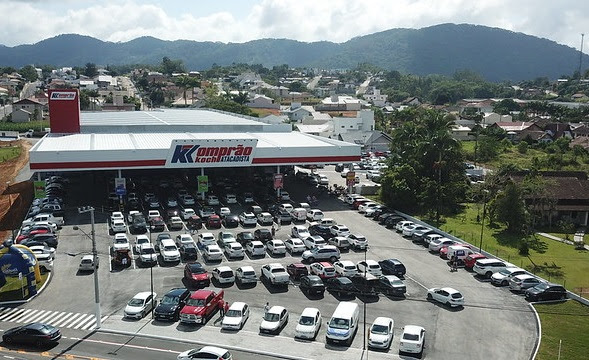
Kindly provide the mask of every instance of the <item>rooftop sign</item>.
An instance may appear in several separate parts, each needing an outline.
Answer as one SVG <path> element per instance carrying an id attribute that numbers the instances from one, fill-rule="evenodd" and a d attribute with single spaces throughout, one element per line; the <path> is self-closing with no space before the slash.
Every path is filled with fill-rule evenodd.
<path id="1" fill-rule="evenodd" d="M 251 166 L 254 155 L 258 139 L 246 139 L 198 140 L 194 140 L 173 140 L 166 160 L 165 168 L 183 168 L 224 167 L 230 167 Z"/>

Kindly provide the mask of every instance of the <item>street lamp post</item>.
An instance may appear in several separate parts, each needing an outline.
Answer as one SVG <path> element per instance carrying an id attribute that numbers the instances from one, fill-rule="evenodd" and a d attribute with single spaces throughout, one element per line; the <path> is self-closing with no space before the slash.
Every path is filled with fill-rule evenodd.
<path id="1" fill-rule="evenodd" d="M 154 316 L 154 301 L 155 299 L 153 297 L 153 268 L 154 264 L 150 261 L 150 290 L 152 295 L 151 300 L 152 301 L 151 308 L 151 317 L 153 320 Z M 151 229 L 149 229 L 149 239 L 150 243 L 152 242 L 152 238 L 151 233 L 152 235 Z"/>
<path id="2" fill-rule="evenodd" d="M 85 213 L 89 212 L 91 219 L 91 235 L 90 239 L 92 240 L 92 251 L 94 267 L 94 281 L 95 303 L 96 330 L 101 327 L 101 319 L 100 296 L 99 291 L 98 268 L 98 256 L 96 247 L 95 226 L 95 218 L 94 207 L 89 206 L 77 208 L 79 213 Z M 85 233 L 84 233 L 87 237 L 89 236 Z"/>
<path id="3" fill-rule="evenodd" d="M 482 247 L 484 228 L 484 222 L 486 214 L 486 205 L 487 199 L 486 195 L 487 191 L 485 190 L 483 190 L 483 215 L 481 221 L 480 241 L 479 244 L 479 252 L 482 252 Z"/>
<path id="4" fill-rule="evenodd" d="M 366 350 L 366 298 L 363 304 L 363 353 L 365 353 L 366 351 L 366 357 L 368 357 Z M 367 253 L 368 249 L 366 249 L 364 253 L 364 265 L 365 263 L 364 270 L 364 278 L 366 281 L 367 269 L 367 263 L 366 265 Z"/>

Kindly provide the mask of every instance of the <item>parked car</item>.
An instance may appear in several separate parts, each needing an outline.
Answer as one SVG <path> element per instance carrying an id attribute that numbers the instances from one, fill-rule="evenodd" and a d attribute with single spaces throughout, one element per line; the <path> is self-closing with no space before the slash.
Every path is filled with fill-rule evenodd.
<path id="1" fill-rule="evenodd" d="M 294 237 L 298 238 L 302 240 L 310 236 L 311 236 L 306 226 L 302 225 L 296 225 L 291 228 L 291 236 Z"/>
<path id="2" fill-rule="evenodd" d="M 362 260 L 357 263 L 358 273 L 369 273 L 375 276 L 381 276 L 382 274 L 382 270 L 378 262 L 374 261 L 376 260 L 366 259 L 368 260 Z"/>
<path id="3" fill-rule="evenodd" d="M 203 258 L 204 258 L 208 261 L 221 261 L 223 257 L 223 253 L 221 249 L 218 245 L 214 244 L 216 245 L 209 245 L 204 248 L 203 253 Z"/>
<path id="4" fill-rule="evenodd" d="M 309 295 L 323 296 L 325 290 L 325 286 L 323 282 L 321 277 L 317 275 L 308 275 L 300 278 L 300 282 L 299 287 L 303 293 L 304 291 Z"/>
<path id="5" fill-rule="evenodd" d="M 326 285 L 326 290 L 336 295 L 341 298 L 344 296 L 349 296 L 354 297 L 357 292 L 357 290 L 350 278 L 343 276 L 339 276 L 341 277 L 331 278 L 327 279 L 325 283 Z"/>
<path id="6" fill-rule="evenodd" d="M 263 319 L 259 327 L 260 333 L 278 334 L 286 324 L 288 321 L 288 311 L 284 307 L 280 306 L 273 306 L 264 314 Z"/>
<path id="7" fill-rule="evenodd" d="M 116 233 L 113 239 L 113 249 L 114 251 L 121 250 L 126 250 L 130 249 L 130 246 L 129 241 L 126 235 L 127 234 L 120 233 Z"/>
<path id="8" fill-rule="evenodd" d="M 511 277 L 509 284 L 510 290 L 520 292 L 524 291 L 529 288 L 533 287 L 541 283 L 542 281 L 536 277 L 528 274 L 522 274 Z"/>
<path id="9" fill-rule="evenodd" d="M 234 214 L 228 214 L 222 218 L 222 225 L 226 228 L 234 228 L 238 226 L 239 226 L 240 221 L 239 220 L 239 216 Z"/>
<path id="10" fill-rule="evenodd" d="M 337 224 L 330 227 L 331 234 L 334 236 L 340 236 L 345 237 L 351 234 L 347 226 L 343 225 L 340 224 L 340 225 Z"/>
<path id="11" fill-rule="evenodd" d="M 218 266 L 211 271 L 212 277 L 215 280 L 220 284 L 231 284 L 235 282 L 235 275 L 232 269 L 228 266 Z"/>
<path id="12" fill-rule="evenodd" d="M 184 306 L 186 301 L 190 296 L 190 291 L 185 288 L 174 288 L 166 293 L 162 298 L 159 304 L 155 308 L 154 312 L 154 316 L 156 320 L 160 320 L 179 321 L 179 314 L 181 310 Z"/>
<path id="13" fill-rule="evenodd" d="M 407 220 L 401 220 L 403 221 L 398 221 L 395 226 L 395 228 L 396 232 L 401 233 L 404 226 L 412 225 L 415 224 L 411 221 Z"/>
<path id="14" fill-rule="evenodd" d="M 530 288 L 525 291 L 525 296 L 526 300 L 531 301 L 559 300 L 563 300 L 567 298 L 567 291 L 562 285 L 549 283 L 542 283 Z"/>
<path id="15" fill-rule="evenodd" d="M 158 260 L 158 255 L 154 247 L 151 243 L 144 243 L 140 245 L 140 246 L 137 252 L 141 265 L 148 266 L 155 265 Z"/>
<path id="16" fill-rule="evenodd" d="M 295 329 L 295 338 L 313 340 L 316 338 L 321 326 L 322 321 L 322 317 L 320 311 L 315 308 L 305 308 L 302 312 L 299 319 Z"/>
<path id="17" fill-rule="evenodd" d="M 334 262 L 338 260 L 341 256 L 339 250 L 335 247 L 331 245 L 326 245 L 319 247 L 315 247 L 310 250 L 304 251 L 302 255 L 302 259 L 312 263 L 316 261 L 327 261 Z"/>
<path id="18" fill-rule="evenodd" d="M 494 273 L 491 277 L 491 283 L 495 285 L 502 286 L 507 286 L 512 277 L 520 275 L 527 274 L 526 270 L 516 267 L 510 267 Z"/>
<path id="19" fill-rule="evenodd" d="M 235 273 L 236 281 L 237 283 L 242 284 L 257 283 L 257 276 L 253 267 L 249 266 L 244 266 L 237 268 Z"/>
<path id="20" fill-rule="evenodd" d="M 378 286 L 378 291 L 383 294 L 390 296 L 405 296 L 406 290 L 406 285 L 397 276 L 391 275 L 384 275 L 379 277 Z"/>
<path id="21" fill-rule="evenodd" d="M 242 212 L 239 216 L 240 222 L 242 226 L 256 226 L 257 222 L 257 219 L 254 213 L 249 212 Z"/>
<path id="22" fill-rule="evenodd" d="M 257 215 L 257 220 L 259 224 L 263 226 L 270 225 L 273 223 L 273 216 L 268 212 L 262 212 Z"/>
<path id="23" fill-rule="evenodd" d="M 472 271 L 473 268 L 477 260 L 484 259 L 486 259 L 486 256 L 482 254 L 478 253 L 476 253 L 468 255 L 464 261 L 464 266 L 466 270 Z"/>
<path id="24" fill-rule="evenodd" d="M 181 230 L 184 228 L 184 224 L 182 220 L 179 216 L 173 216 L 172 218 L 171 216 L 167 223 L 168 228 L 170 231 L 177 230 Z"/>
<path id="25" fill-rule="evenodd" d="M 308 210 L 306 216 L 307 220 L 310 222 L 321 221 L 319 220 L 323 219 L 324 215 L 322 211 L 318 209 L 310 209 L 312 210 Z"/>
<path id="26" fill-rule="evenodd" d="M 418 354 L 421 358 L 421 354 L 423 353 L 425 341 L 425 330 L 423 327 L 414 325 L 407 325 L 403 328 L 403 332 L 400 338 L 399 351 L 399 355 L 407 353 L 412 354 Z"/>
<path id="27" fill-rule="evenodd" d="M 99 259 L 97 256 L 96 260 L 97 260 L 95 264 L 94 262 L 94 256 L 92 255 L 84 255 L 81 259 L 81 261 L 79 265 L 79 271 L 93 271 L 99 267 Z"/>
<path id="28" fill-rule="evenodd" d="M 283 265 L 276 263 L 273 263 L 265 265 L 261 268 L 261 274 L 260 279 L 264 279 L 268 281 L 271 285 L 276 286 L 288 286 L 290 281 L 290 277 Z"/>
<path id="29" fill-rule="evenodd" d="M 191 208 L 185 208 L 180 211 L 181 217 L 184 219 L 182 220 L 187 220 L 191 217 L 196 215 L 196 212 Z"/>
<path id="30" fill-rule="evenodd" d="M 43 323 L 35 322 L 5 330 L 2 336 L 2 341 L 6 344 L 11 344 L 16 343 L 32 345 L 39 347 L 58 342 L 61 338 L 61 334 L 59 329 L 49 324 Z"/>
<path id="31" fill-rule="evenodd" d="M 328 244 L 336 246 L 340 251 L 346 251 L 350 249 L 351 245 L 348 239 L 348 237 L 339 236 L 335 236 L 328 239 L 327 242 Z"/>
<path id="32" fill-rule="evenodd" d="M 319 224 L 314 224 L 309 227 L 309 233 L 313 236 L 319 236 L 326 240 L 332 236 L 329 225 L 327 226 Z"/>
<path id="33" fill-rule="evenodd" d="M 370 328 L 368 338 L 368 344 L 369 348 L 384 349 L 389 349 L 391 345 L 393 337 L 394 331 L 394 323 L 393 319 L 386 317 L 377 317 L 374 321 Z"/>
<path id="34" fill-rule="evenodd" d="M 443 288 L 434 288 L 428 289 L 427 296 L 428 301 L 434 300 L 443 304 L 447 305 L 451 307 L 458 307 L 464 305 L 464 297 L 459 291 L 449 287 Z"/>
<path id="35" fill-rule="evenodd" d="M 157 294 L 153 292 L 140 292 L 133 297 L 127 304 L 124 310 L 124 317 L 127 318 L 141 319 L 142 318 L 153 309 L 154 309 L 157 304 Z"/>
<path id="36" fill-rule="evenodd" d="M 331 263 L 327 262 L 314 262 L 316 263 L 312 263 L 309 267 L 310 271 L 310 273 L 318 276 L 322 279 L 332 278 L 337 276 L 335 269 Z"/>
<path id="37" fill-rule="evenodd" d="M 213 234 L 210 232 L 203 232 L 198 235 L 197 239 L 199 247 L 200 247 L 204 248 L 205 246 L 212 245 L 216 244 L 215 238 Z"/>
<path id="38" fill-rule="evenodd" d="M 292 263 L 288 265 L 287 266 L 287 272 L 292 279 L 296 281 L 296 280 L 300 280 L 300 278 L 309 274 L 309 272 L 307 268 L 304 264 L 300 263 Z"/>
<path id="39" fill-rule="evenodd" d="M 460 244 L 460 243 L 454 240 L 443 237 L 442 238 L 438 238 L 431 241 L 428 246 L 430 252 L 434 253 L 438 253 L 441 248 L 445 246 L 448 246 Z"/>
<path id="40" fill-rule="evenodd" d="M 275 239 L 267 242 L 266 245 L 268 252 L 269 252 L 273 255 L 285 255 L 286 253 L 286 248 L 285 243 L 281 240 Z"/>
<path id="41" fill-rule="evenodd" d="M 227 243 L 224 247 L 223 250 L 228 258 L 242 258 L 245 256 L 245 252 L 243 247 L 240 243 L 236 242 L 229 242 L 231 243 Z"/>
<path id="42" fill-rule="evenodd" d="M 126 233 L 127 231 L 127 227 L 123 219 L 114 219 L 116 220 L 111 220 L 110 225 L 110 229 L 112 234 L 121 233 Z"/>
<path id="43" fill-rule="evenodd" d="M 474 272 L 478 275 L 487 278 L 491 278 L 494 273 L 503 270 L 508 267 L 514 267 L 510 264 L 497 259 L 481 259 L 476 261 L 475 265 L 473 267 Z"/>
<path id="44" fill-rule="evenodd" d="M 177 360 L 182 360 L 205 359 L 214 359 L 231 360 L 233 359 L 232 355 L 228 350 L 221 348 L 213 346 L 205 346 L 199 349 L 191 349 L 181 353 L 177 356 Z"/>
<path id="45" fill-rule="evenodd" d="M 238 233 L 236 239 L 240 244 L 245 245 L 249 242 L 254 240 L 254 236 L 252 232 L 246 231 L 247 232 L 242 232 Z"/>
<path id="46" fill-rule="evenodd" d="M 184 270 L 184 281 L 192 286 L 199 287 L 206 287 L 210 286 L 210 278 L 208 273 L 202 264 L 198 262 L 193 262 L 185 265 Z"/>
<path id="47" fill-rule="evenodd" d="M 354 264 L 354 262 L 347 260 L 342 260 L 334 263 L 333 265 L 337 274 L 340 276 L 353 276 L 357 274 L 358 270 L 356 264 Z"/>
<path id="48" fill-rule="evenodd" d="M 392 258 L 390 259 L 383 260 L 378 262 L 382 270 L 382 273 L 386 275 L 390 275 L 403 276 L 406 274 L 406 269 L 403 263 L 402 263 L 397 259 Z"/>
<path id="49" fill-rule="evenodd" d="M 260 256 L 264 257 L 266 252 L 265 246 L 262 242 L 254 240 L 255 241 L 251 241 L 246 244 L 246 250 L 252 257 L 256 256 Z"/>
<path id="50" fill-rule="evenodd" d="M 305 251 L 307 249 L 303 241 L 297 238 L 290 238 L 286 240 L 285 239 L 284 243 L 287 250 L 292 254 L 301 253 Z"/>
<path id="51" fill-rule="evenodd" d="M 317 235 L 313 235 L 302 239 L 303 242 L 307 249 L 314 249 L 312 248 L 323 246 L 327 244 L 326 240 L 322 237 Z"/>
<path id="52" fill-rule="evenodd" d="M 221 324 L 221 328 L 225 330 L 241 330 L 249 317 L 250 313 L 249 307 L 246 303 L 242 302 L 234 302 L 229 308 L 225 314 Z"/>
<path id="53" fill-rule="evenodd" d="M 283 209 L 280 209 L 275 212 L 274 218 L 274 222 L 281 225 L 290 224 L 292 223 L 292 218 L 291 214 L 287 211 Z"/>
<path id="54" fill-rule="evenodd" d="M 256 229 L 254 232 L 254 239 L 263 242 L 261 243 L 265 243 L 273 239 L 273 238 L 272 234 L 270 230 L 266 228 L 259 228 L 261 229 Z"/>
<path id="55" fill-rule="evenodd" d="M 360 234 L 351 234 L 347 236 L 348 240 L 352 249 L 357 250 L 367 250 L 368 246 L 368 242 L 365 236 Z"/>

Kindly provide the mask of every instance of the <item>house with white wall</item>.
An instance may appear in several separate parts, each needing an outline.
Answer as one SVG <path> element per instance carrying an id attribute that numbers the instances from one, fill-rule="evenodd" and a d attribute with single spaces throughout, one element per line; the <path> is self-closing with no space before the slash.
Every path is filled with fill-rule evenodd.
<path id="1" fill-rule="evenodd" d="M 384 107 L 388 96 L 380 93 L 380 89 L 375 89 L 370 93 L 368 93 L 364 94 L 364 99 L 365 99 L 370 102 L 375 106 L 382 107 Z"/>

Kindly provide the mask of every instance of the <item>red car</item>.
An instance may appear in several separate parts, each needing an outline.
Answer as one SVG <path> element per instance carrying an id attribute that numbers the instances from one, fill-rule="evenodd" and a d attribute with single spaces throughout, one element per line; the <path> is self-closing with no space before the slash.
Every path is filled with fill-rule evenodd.
<path id="1" fill-rule="evenodd" d="M 479 253 L 474 253 L 469 255 L 468 255 L 464 261 L 465 267 L 466 270 L 472 271 L 473 268 L 477 260 L 484 259 L 487 257 Z"/>
<path id="2" fill-rule="evenodd" d="M 50 232 L 46 229 L 36 229 L 38 230 L 33 230 L 26 233 L 23 233 L 16 238 L 16 242 L 19 243 L 24 240 L 31 237 L 31 239 L 34 235 L 41 234 L 45 234 Z"/>
<path id="3" fill-rule="evenodd" d="M 357 210 L 359 207 L 361 205 L 368 202 L 372 202 L 372 200 L 368 199 L 356 199 L 352 204 L 352 208 L 355 210 Z"/>
<path id="4" fill-rule="evenodd" d="M 325 279 L 337 277 L 337 274 L 332 264 L 328 262 L 315 262 L 317 263 L 312 263 L 310 266 L 310 273 L 316 275 L 318 275 L 321 279 Z"/>
<path id="5" fill-rule="evenodd" d="M 185 265 L 184 272 L 184 279 L 187 284 L 192 286 L 199 287 L 205 287 L 210 286 L 210 277 L 208 273 L 201 263 L 197 262 L 192 262 L 194 263 L 189 263 Z"/>
<path id="6" fill-rule="evenodd" d="M 221 307 L 225 308 L 224 291 L 222 290 L 218 293 L 211 290 L 196 290 L 190 297 L 180 312 L 180 323 L 197 324 L 204 325 Z"/>
<path id="7" fill-rule="evenodd" d="M 215 215 L 210 215 L 207 219 L 207 227 L 208 229 L 212 229 L 214 228 L 216 229 L 221 228 L 222 223 L 219 215 L 213 214 Z"/>
<path id="8" fill-rule="evenodd" d="M 302 276 L 305 276 L 309 274 L 307 267 L 304 264 L 300 263 L 292 263 L 287 266 L 287 272 L 291 278 L 295 280 L 299 280 Z"/>

